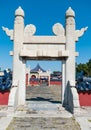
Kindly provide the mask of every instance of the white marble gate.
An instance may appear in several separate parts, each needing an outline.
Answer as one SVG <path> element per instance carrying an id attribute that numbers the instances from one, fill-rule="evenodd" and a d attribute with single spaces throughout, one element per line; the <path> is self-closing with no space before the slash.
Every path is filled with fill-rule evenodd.
<path id="1" fill-rule="evenodd" d="M 36 60 L 58 60 L 62 61 L 62 72 L 63 76 L 62 85 L 62 101 L 63 105 L 67 105 L 69 108 L 74 107 L 72 108 L 79 107 L 79 101 L 77 92 L 75 86 L 75 57 L 79 55 L 78 54 L 75 50 L 76 44 L 75 42 L 82 36 L 87 28 L 83 28 L 80 30 L 76 30 L 75 27 L 75 13 L 70 6 L 66 12 L 65 27 L 65 28 L 59 23 L 54 24 L 52 28 L 52 30 L 54 34 L 53 36 L 35 36 L 36 28 L 33 24 L 30 24 L 25 26 L 24 23 L 24 12 L 23 10 L 20 6 L 15 12 L 14 30 L 11 30 L 5 27 L 2 27 L 3 29 L 10 38 L 11 41 L 12 39 L 14 43 L 14 47 L 12 52 L 11 52 L 13 56 L 13 81 L 11 91 L 10 93 L 8 107 L 14 110 L 20 105 L 25 105 L 26 89 L 26 83 L 25 79 L 26 71 L 25 73 L 26 67 L 26 61 L 31 59 Z"/>

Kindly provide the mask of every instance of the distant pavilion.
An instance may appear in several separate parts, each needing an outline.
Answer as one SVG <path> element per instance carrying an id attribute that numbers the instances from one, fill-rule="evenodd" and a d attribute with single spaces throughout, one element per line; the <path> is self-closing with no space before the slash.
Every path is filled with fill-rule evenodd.
<path id="1" fill-rule="evenodd" d="M 50 75 L 51 73 L 48 69 L 47 71 L 42 68 L 38 63 L 35 68 L 30 70 L 29 80 L 29 84 L 37 85 L 40 84 L 47 82 L 49 86 L 50 84 Z"/>

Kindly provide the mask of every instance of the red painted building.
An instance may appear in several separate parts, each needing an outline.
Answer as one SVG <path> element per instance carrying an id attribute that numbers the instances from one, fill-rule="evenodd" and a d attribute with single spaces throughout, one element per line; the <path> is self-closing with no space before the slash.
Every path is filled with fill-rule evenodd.
<path id="1" fill-rule="evenodd" d="M 77 86 L 78 95 L 79 93 L 79 98 L 80 106 L 91 106 L 91 78 L 83 77 L 84 78 L 80 78 L 80 80 L 78 82 L 76 88 Z"/>
<path id="2" fill-rule="evenodd" d="M 79 96 L 80 106 L 91 106 L 91 91 L 80 91 L 78 92 Z"/>

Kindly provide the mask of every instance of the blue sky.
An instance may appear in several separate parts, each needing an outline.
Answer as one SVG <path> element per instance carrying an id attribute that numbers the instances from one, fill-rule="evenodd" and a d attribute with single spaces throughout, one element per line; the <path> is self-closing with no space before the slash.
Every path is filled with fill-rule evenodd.
<path id="1" fill-rule="evenodd" d="M 14 23 L 14 14 L 16 9 L 20 6 L 22 7 L 25 13 L 25 25 L 30 24 L 34 24 L 36 27 L 37 28 L 36 35 L 53 35 L 52 31 L 52 27 L 55 23 L 59 22 L 65 26 L 65 13 L 69 6 L 70 8 L 70 5 L 75 12 L 76 16 L 75 18 L 76 20 L 76 29 L 80 29 L 84 27 L 88 26 L 88 28 L 87 32 L 85 32 L 84 36 L 82 36 L 76 44 L 76 49 L 79 53 L 79 56 L 76 61 L 78 62 L 76 63 L 86 63 L 91 57 L 91 13 L 91 0 L 48 0 L 7 0 L 9 1 L 4 0 L 0 0 L 0 67 L 3 69 L 8 68 L 12 68 L 12 63 L 13 61 L 11 56 L 9 56 L 9 51 L 12 50 L 13 50 L 13 42 L 10 41 L 9 37 L 6 36 L 5 32 L 3 32 L 2 27 L 3 26 L 10 28 L 8 29 L 13 29 Z M 55 62 L 49 61 L 50 62 L 44 61 L 32 61 L 27 63 L 29 64 L 31 68 L 35 67 L 37 63 L 40 63 L 41 66 L 46 69 L 55 70 L 61 70 L 61 62 L 59 61 L 53 61 Z"/>

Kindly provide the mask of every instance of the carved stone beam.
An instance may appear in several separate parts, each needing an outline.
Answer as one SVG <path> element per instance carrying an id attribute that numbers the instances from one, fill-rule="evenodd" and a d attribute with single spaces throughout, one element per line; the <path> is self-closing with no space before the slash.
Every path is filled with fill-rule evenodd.
<path id="1" fill-rule="evenodd" d="M 89 27 L 84 27 L 86 28 L 82 28 L 81 30 L 76 30 L 75 33 L 75 39 L 73 39 L 77 42 L 79 40 L 79 36 L 80 38 L 88 28 Z"/>
<path id="2" fill-rule="evenodd" d="M 9 30 L 8 28 L 2 26 L 2 30 L 5 31 L 6 35 L 10 37 L 10 40 L 13 40 L 13 30 Z"/>

